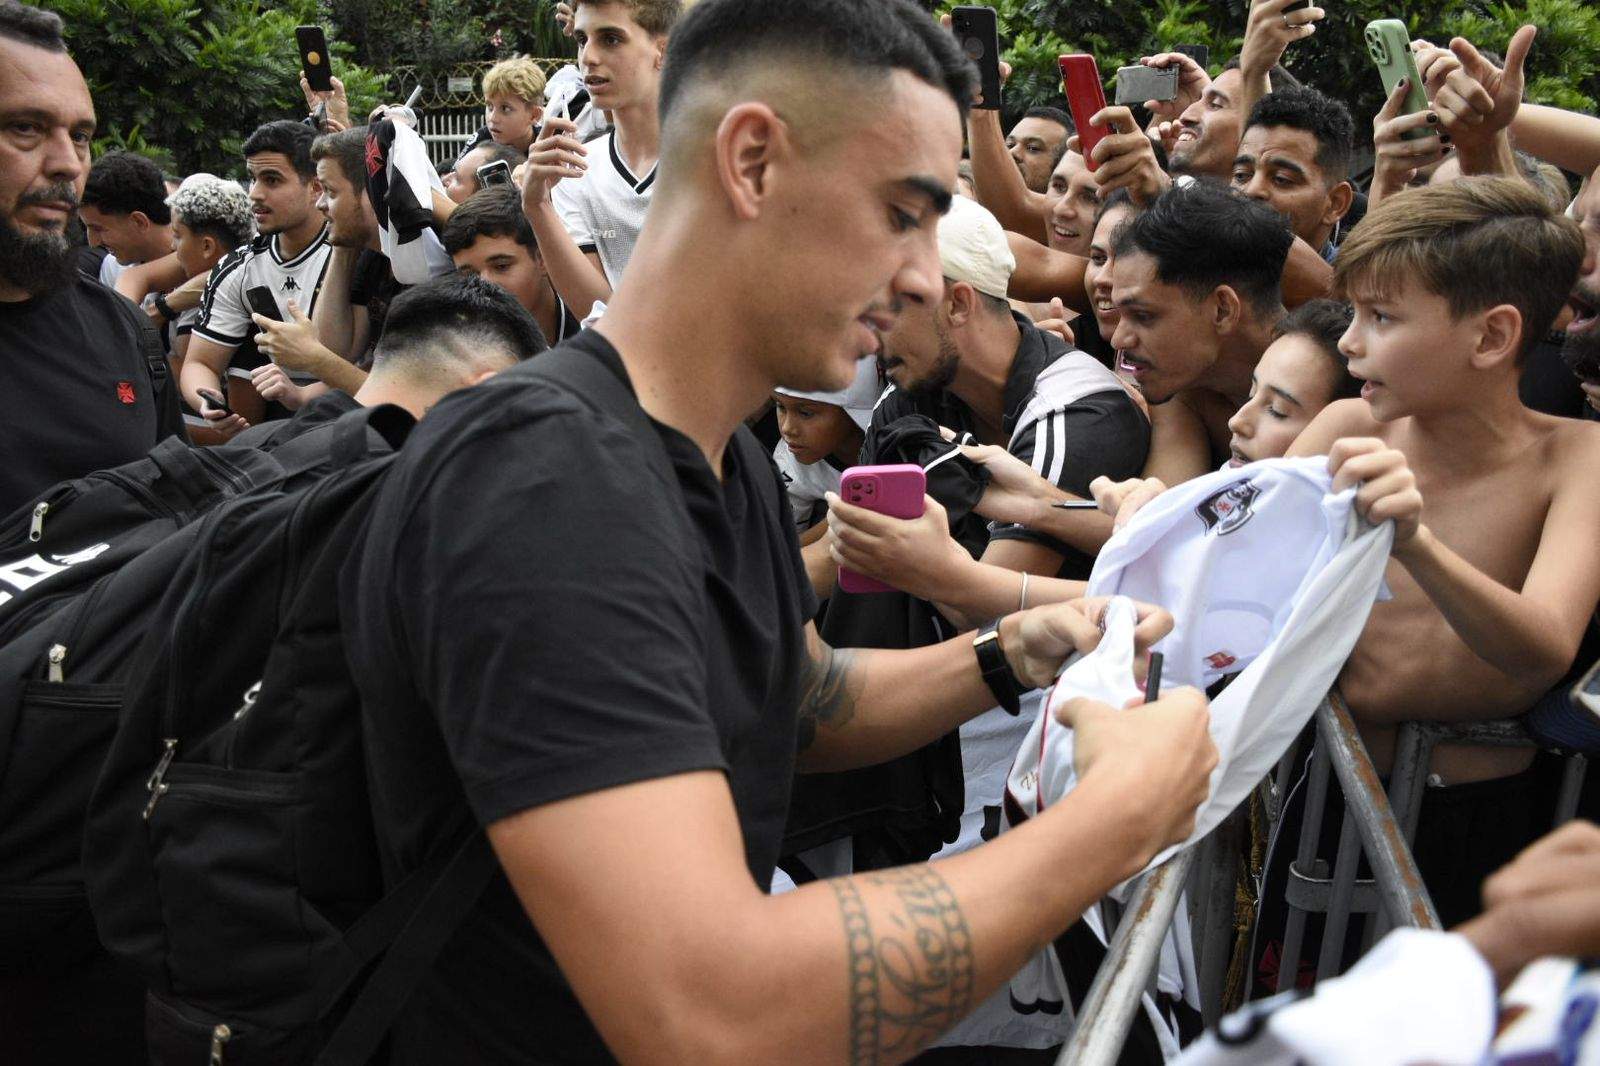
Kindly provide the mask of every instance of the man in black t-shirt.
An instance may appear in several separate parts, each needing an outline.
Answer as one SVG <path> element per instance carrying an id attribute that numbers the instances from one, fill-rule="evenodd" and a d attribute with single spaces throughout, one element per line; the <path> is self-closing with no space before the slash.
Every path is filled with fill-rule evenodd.
<path id="1" fill-rule="evenodd" d="M 0 514 L 8 513 L 51 484 L 138 458 L 165 436 L 183 432 L 175 391 L 156 337 L 137 306 L 75 270 L 76 254 L 65 234 L 86 182 L 95 115 L 87 84 L 63 45 L 59 17 L 13 4 L 0 13 L 0 125 L 8 132 L 0 138 Z"/>
<path id="2" fill-rule="evenodd" d="M 1068 799 L 1004 838 L 937 867 L 910 867 L 768 895 L 794 772 L 865 765 L 920 747 L 1024 684 L 1045 682 L 1069 652 L 1098 643 L 1095 605 L 1072 603 L 1006 616 L 995 631 L 910 651 L 834 651 L 821 642 L 786 500 L 769 459 L 741 423 L 777 385 L 808 391 L 843 388 L 909 300 L 934 300 L 941 279 L 934 230 L 954 188 L 971 64 L 912 0 L 702 0 L 675 26 L 661 78 L 662 158 L 652 211 L 604 319 L 566 344 L 622 378 L 642 410 L 611 411 L 519 367 L 440 402 L 418 428 L 384 482 L 343 579 L 352 670 L 362 689 L 373 807 L 387 876 L 400 879 L 481 825 L 502 867 L 404 1009 L 390 1046 L 397 1062 L 868 1061 L 906 1058 L 956 1021 L 1103 893 L 1189 829 L 1213 762 L 1202 695 L 1178 690 L 1143 709 L 1074 704 L 1082 778 Z M 1164 633 L 1169 617 L 1147 608 L 1140 639 Z"/>

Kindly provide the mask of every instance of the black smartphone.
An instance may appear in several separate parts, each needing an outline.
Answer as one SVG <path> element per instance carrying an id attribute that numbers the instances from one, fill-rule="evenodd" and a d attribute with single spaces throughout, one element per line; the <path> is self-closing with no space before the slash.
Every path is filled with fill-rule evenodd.
<path id="1" fill-rule="evenodd" d="M 486 188 L 497 185 L 508 185 L 512 184 L 511 169 L 507 161 L 503 160 L 497 160 L 476 168 L 475 173 L 481 187 Z"/>
<path id="2" fill-rule="evenodd" d="M 1173 46 L 1171 50 L 1189 57 L 1203 70 L 1209 71 L 1209 49 L 1207 45 L 1201 44 L 1179 44 Z"/>
<path id="3" fill-rule="evenodd" d="M 997 22 L 994 9 L 983 6 L 958 6 L 952 10 L 952 30 L 961 49 L 977 66 L 980 79 L 981 100 L 973 103 L 972 107 L 997 111 L 1001 106 L 1001 94 Z"/>
<path id="4" fill-rule="evenodd" d="M 222 394 L 215 390 L 200 388 L 195 391 L 211 407 L 221 411 L 227 415 L 233 415 L 233 411 Z"/>
<path id="5" fill-rule="evenodd" d="M 284 320 L 277 303 L 270 289 L 264 286 L 256 286 L 246 290 L 245 297 L 253 313 L 261 315 L 272 320 L 280 322 Z"/>
<path id="6" fill-rule="evenodd" d="M 312 91 L 332 92 L 332 72 L 326 38 L 321 26 L 296 26 L 295 33 L 304 73 Z"/>

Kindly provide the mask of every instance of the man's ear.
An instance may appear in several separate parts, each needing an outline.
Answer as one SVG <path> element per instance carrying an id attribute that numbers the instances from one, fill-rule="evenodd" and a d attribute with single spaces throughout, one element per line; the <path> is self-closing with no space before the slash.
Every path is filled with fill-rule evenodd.
<path id="1" fill-rule="evenodd" d="M 947 285 L 944 300 L 945 310 L 950 326 L 957 328 L 962 327 L 971 322 L 979 312 L 979 297 L 977 292 L 968 282 L 957 281 Z"/>
<path id="2" fill-rule="evenodd" d="M 1228 335 L 1238 330 L 1243 320 L 1245 313 L 1244 303 L 1239 294 L 1231 285 L 1220 285 L 1206 298 L 1206 314 L 1219 335 Z"/>
<path id="3" fill-rule="evenodd" d="M 714 143 L 715 165 L 718 178 L 728 196 L 730 208 L 740 220 L 752 220 L 758 217 L 772 194 L 772 168 L 773 162 L 793 156 L 788 127 L 769 105 L 753 101 L 737 105 L 726 113 L 718 127 Z"/>
<path id="4" fill-rule="evenodd" d="M 1353 203 L 1355 190 L 1349 181 L 1341 181 L 1330 190 L 1327 205 L 1322 220 L 1324 224 L 1332 224 L 1343 218 L 1349 211 Z"/>
<path id="5" fill-rule="evenodd" d="M 201 249 L 206 258 L 219 258 L 226 252 L 221 247 L 221 242 L 213 236 L 204 234 L 201 238 Z"/>
<path id="6" fill-rule="evenodd" d="M 653 40 L 655 47 L 655 55 L 653 67 L 658 73 L 663 68 L 665 53 L 668 43 L 668 35 L 656 35 Z"/>
<path id="7" fill-rule="evenodd" d="M 1480 313 L 1479 320 L 1478 338 L 1470 358 L 1470 365 L 1477 369 L 1492 369 L 1498 366 L 1514 364 L 1520 352 L 1525 324 L 1520 311 L 1514 305 L 1500 304 Z"/>
<path id="8" fill-rule="evenodd" d="M 152 224 L 151 220 L 147 214 L 138 210 L 129 211 L 128 218 L 137 227 L 142 229 L 149 228 Z"/>

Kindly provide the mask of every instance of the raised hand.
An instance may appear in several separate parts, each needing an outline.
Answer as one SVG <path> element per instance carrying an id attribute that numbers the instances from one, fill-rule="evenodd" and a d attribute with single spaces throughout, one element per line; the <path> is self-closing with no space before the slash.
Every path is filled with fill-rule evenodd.
<path id="1" fill-rule="evenodd" d="M 580 177 L 585 171 L 587 150 L 576 134 L 576 125 L 568 119 L 553 117 L 545 121 L 540 138 L 531 146 L 524 173 L 523 196 L 524 208 L 528 209 L 550 200 L 551 191 L 556 183 L 567 177 Z"/>
<path id="2" fill-rule="evenodd" d="M 1408 187 L 1418 170 L 1439 161 L 1450 148 L 1450 136 L 1439 129 L 1438 115 L 1432 110 L 1405 114 L 1401 113 L 1409 88 L 1408 79 L 1401 79 L 1373 120 L 1375 160 L 1373 176 L 1369 190 L 1369 209 L 1387 197 Z M 1408 139 L 1405 134 L 1420 130 L 1430 135 Z"/>

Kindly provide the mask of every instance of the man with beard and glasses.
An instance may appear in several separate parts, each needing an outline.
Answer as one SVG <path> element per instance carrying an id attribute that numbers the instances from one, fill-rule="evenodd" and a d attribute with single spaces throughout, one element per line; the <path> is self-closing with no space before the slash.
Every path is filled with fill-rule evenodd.
<path id="1" fill-rule="evenodd" d="M 0 514 L 8 513 L 50 484 L 135 459 L 164 437 L 183 432 L 174 385 L 146 316 L 135 305 L 77 271 L 77 252 L 66 235 L 87 181 L 96 117 L 86 82 L 66 49 L 58 16 L 8 0 L 0 0 L 0 366 L 0 441 Z"/>

